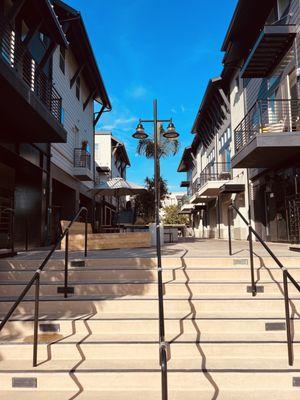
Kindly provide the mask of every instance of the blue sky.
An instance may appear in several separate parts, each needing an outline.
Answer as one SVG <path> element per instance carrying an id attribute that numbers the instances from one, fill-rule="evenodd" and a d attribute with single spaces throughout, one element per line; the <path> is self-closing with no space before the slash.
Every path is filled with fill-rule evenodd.
<path id="1" fill-rule="evenodd" d="M 139 118 L 148 119 L 152 118 L 152 98 L 158 98 L 159 118 L 166 119 L 172 117 L 180 136 L 180 150 L 177 156 L 162 160 L 162 176 L 168 181 L 169 191 L 178 191 L 181 180 L 185 179 L 184 174 L 177 174 L 177 168 L 183 149 L 191 143 L 193 136 L 190 132 L 205 89 L 209 79 L 220 74 L 222 67 L 222 54 L 220 48 L 238 0 L 214 0 L 210 1 L 200 0 L 114 0 L 110 1 L 90 0 L 64 0 L 82 13 L 107 90 L 113 106 L 113 111 L 104 115 L 97 126 L 98 130 L 112 130 L 115 136 L 125 142 L 132 166 L 128 169 L 127 179 L 142 185 L 146 176 L 153 176 L 153 161 L 137 155 L 136 150 L 137 141 L 131 137 Z M 152 127 L 144 125 L 150 133 Z"/>

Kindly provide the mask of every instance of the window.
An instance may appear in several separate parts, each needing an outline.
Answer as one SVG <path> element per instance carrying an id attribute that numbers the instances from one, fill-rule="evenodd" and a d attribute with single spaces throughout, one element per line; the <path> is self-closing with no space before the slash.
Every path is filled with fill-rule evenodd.
<path id="1" fill-rule="evenodd" d="M 63 107 L 61 107 L 61 121 L 60 121 L 62 125 L 64 125 L 65 119 L 65 111 Z"/>
<path id="2" fill-rule="evenodd" d="M 290 4 L 290 0 L 279 0 L 277 1 L 278 11 L 278 19 L 282 18 L 287 11 Z"/>
<path id="3" fill-rule="evenodd" d="M 78 76 L 76 80 L 76 96 L 79 101 L 80 99 L 80 77 Z"/>
<path id="4" fill-rule="evenodd" d="M 59 66 L 61 70 L 63 73 L 64 75 L 65 73 L 65 48 L 62 46 L 60 46 L 59 64 Z"/>
<path id="5" fill-rule="evenodd" d="M 99 143 L 95 143 L 95 158 L 98 162 L 99 161 L 101 157 L 100 156 L 100 145 Z"/>
<path id="6" fill-rule="evenodd" d="M 210 163 L 214 161 L 215 157 L 215 149 L 211 149 L 213 150 L 209 153 L 208 158 L 208 163 Z"/>
<path id="7" fill-rule="evenodd" d="M 47 42 L 48 42 L 47 38 L 45 34 L 41 32 L 39 32 L 39 37 L 41 41 L 44 45 L 45 46 L 47 46 Z"/>

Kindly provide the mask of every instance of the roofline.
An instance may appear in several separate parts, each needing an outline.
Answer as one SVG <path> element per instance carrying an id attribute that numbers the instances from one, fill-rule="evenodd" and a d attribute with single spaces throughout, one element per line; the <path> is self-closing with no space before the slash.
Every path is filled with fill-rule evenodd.
<path id="1" fill-rule="evenodd" d="M 230 36 L 232 31 L 232 29 L 235 23 L 238 11 L 241 5 L 241 0 L 238 0 L 238 2 L 237 4 L 233 15 L 226 33 L 224 40 L 222 44 L 221 51 L 225 52 L 226 51 L 230 40 Z"/>
<path id="2" fill-rule="evenodd" d="M 110 100 L 108 96 L 100 70 L 92 47 L 86 27 L 80 12 L 62 1 L 63 0 L 52 0 L 53 4 L 61 7 L 68 12 L 74 15 L 74 17 L 78 17 L 78 20 L 82 27 L 84 39 L 89 50 L 98 74 L 100 90 L 102 95 L 101 98 L 102 102 L 99 102 L 106 107 L 106 109 L 110 111 L 112 107 Z M 97 101 L 96 98 L 95 101 Z"/>
<path id="3" fill-rule="evenodd" d="M 202 100 L 200 106 L 196 115 L 195 121 L 194 121 L 191 132 L 193 133 L 197 133 L 195 129 L 196 129 L 196 124 L 198 120 L 199 116 L 202 111 L 202 109 L 204 106 L 206 102 L 209 95 L 210 91 L 213 87 L 214 84 L 218 83 L 223 81 L 222 77 L 216 77 L 209 80 L 207 87 Z"/>

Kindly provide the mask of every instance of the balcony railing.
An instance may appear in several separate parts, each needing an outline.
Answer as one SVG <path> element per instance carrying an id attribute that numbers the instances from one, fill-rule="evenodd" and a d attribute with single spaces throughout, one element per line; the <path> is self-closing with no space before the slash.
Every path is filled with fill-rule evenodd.
<path id="1" fill-rule="evenodd" d="M 257 134 L 276 133 L 285 133 L 289 132 L 300 131 L 300 100 L 264 99 L 266 100 L 260 100 L 255 103 L 235 130 L 235 152 L 239 151 L 253 139 Z"/>
<path id="2" fill-rule="evenodd" d="M 204 169 L 201 173 L 199 177 L 195 180 L 192 186 L 192 190 L 193 194 L 196 194 L 200 188 L 204 186 L 207 182 L 212 181 L 219 181 L 230 180 L 231 178 L 231 163 L 227 162 L 229 163 L 209 163 Z"/>
<path id="3" fill-rule="evenodd" d="M 54 87 L 51 80 L 38 66 L 28 49 L 18 37 L 13 29 L 4 17 L 0 17 L 0 56 L 12 69 L 15 73 L 29 88 L 39 99 L 54 117 L 57 121 L 61 123 L 62 113 L 62 99 Z"/>
<path id="4" fill-rule="evenodd" d="M 75 148 L 74 151 L 74 167 L 77 168 L 86 168 L 90 170 L 91 170 L 91 154 L 87 151 L 80 148 Z"/>

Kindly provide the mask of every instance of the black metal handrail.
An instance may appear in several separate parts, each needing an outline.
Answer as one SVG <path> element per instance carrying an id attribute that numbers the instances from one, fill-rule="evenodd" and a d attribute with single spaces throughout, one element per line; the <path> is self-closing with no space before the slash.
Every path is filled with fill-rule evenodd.
<path id="1" fill-rule="evenodd" d="M 38 65 L 28 48 L 17 34 L 9 22 L 5 17 L 1 16 L 0 19 L 0 57 L 30 89 L 60 124 L 62 121 L 62 99 L 54 86 L 51 78 L 47 76 L 43 70 Z"/>
<path id="2" fill-rule="evenodd" d="M 12 255 L 16 254 L 15 253 L 15 245 L 14 240 L 15 242 L 14 225 L 15 212 L 14 209 L 9 207 L 6 207 L 2 209 L 0 207 L 0 222 L 1 220 L 1 216 L 4 214 L 9 214 L 11 215 L 10 219 L 9 228 L 9 237 L 10 247 Z"/>
<path id="3" fill-rule="evenodd" d="M 276 133 L 283 133 L 300 131 L 300 100 L 296 99 L 260 99 L 250 109 L 246 115 L 234 131 L 235 145 L 235 152 L 239 151 L 246 145 L 256 136 L 259 134 Z"/>
<path id="4" fill-rule="evenodd" d="M 68 292 L 68 271 L 69 249 L 69 232 L 74 222 L 76 222 L 81 215 L 81 214 L 85 212 L 85 234 L 84 257 L 87 257 L 87 246 L 88 234 L 87 223 L 88 211 L 86 207 L 82 207 L 77 213 L 73 219 L 68 225 L 67 227 L 53 246 L 46 257 L 42 263 L 21 293 L 2 321 L 0 325 L 0 333 L 10 318 L 31 288 L 35 283 L 35 299 L 34 322 L 34 330 L 33 353 L 33 366 L 36 367 L 37 365 L 38 332 L 39 311 L 40 291 L 40 276 L 45 267 L 55 251 L 61 243 L 64 238 L 66 239 L 65 244 L 64 288 L 64 298 L 67 298 Z"/>
<path id="5" fill-rule="evenodd" d="M 290 308 L 289 301 L 288 282 L 290 281 L 299 292 L 300 294 L 300 286 L 287 269 L 281 262 L 266 243 L 254 229 L 251 224 L 242 214 L 234 204 L 230 204 L 228 208 L 228 225 L 229 247 L 229 255 L 233 255 L 232 250 L 231 227 L 231 212 L 232 208 L 240 217 L 244 223 L 248 226 L 249 232 L 249 243 L 250 261 L 251 275 L 252 295 L 255 296 L 257 292 L 256 284 L 254 278 L 254 261 L 253 263 L 254 256 L 253 247 L 252 234 L 257 238 L 264 248 L 273 259 L 282 271 L 283 273 L 284 298 L 285 304 L 285 309 L 286 331 L 287 336 L 288 358 L 289 365 L 292 366 L 294 361 L 293 350 L 293 340 L 292 338 L 291 327 Z"/>

